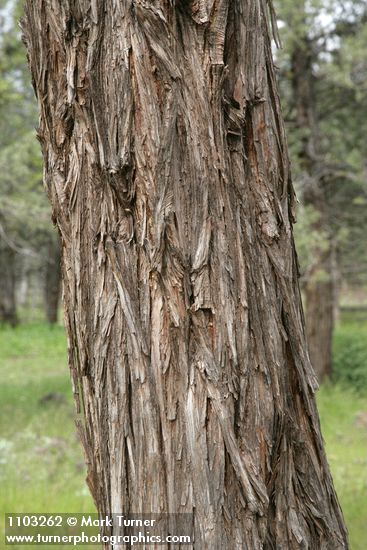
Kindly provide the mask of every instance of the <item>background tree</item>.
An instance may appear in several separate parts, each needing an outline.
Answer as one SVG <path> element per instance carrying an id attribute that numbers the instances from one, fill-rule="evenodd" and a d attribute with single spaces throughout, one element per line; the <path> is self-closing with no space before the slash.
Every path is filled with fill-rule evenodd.
<path id="1" fill-rule="evenodd" d="M 45 181 L 62 241 L 62 261 L 70 364 L 77 404 L 83 406 L 84 424 L 80 428 L 89 469 L 88 482 L 99 511 L 192 512 L 196 548 L 347 548 L 346 534 L 324 453 L 314 397 L 316 382 L 307 354 L 291 226 L 294 197 L 289 175 L 287 152 L 271 55 L 269 20 L 275 16 L 265 1 L 165 2 L 103 2 L 83 3 L 34 0 L 26 2 L 24 29 L 41 118 L 39 133 L 45 162 Z"/>
<path id="2" fill-rule="evenodd" d="M 0 322 L 8 322 L 13 325 L 18 323 L 17 302 L 27 301 L 27 296 L 21 297 L 20 286 L 29 295 L 37 293 L 41 296 L 39 289 L 44 286 L 46 318 L 51 322 L 56 322 L 60 289 L 59 246 L 55 232 L 49 222 L 50 210 L 46 197 L 40 191 L 42 183 L 42 164 L 40 151 L 34 138 L 34 128 L 37 118 L 37 110 L 24 59 L 24 52 L 20 39 L 20 31 L 17 24 L 22 10 L 21 2 L 8 1 L 1 4 L 3 10 L 0 19 L 0 207 L 0 271 L 1 279 L 0 302 Z"/>
<path id="3" fill-rule="evenodd" d="M 279 58 L 283 79 L 284 97 L 288 98 L 287 107 L 294 170 L 303 206 L 302 210 L 303 220 L 301 231 L 307 230 L 308 235 L 300 239 L 312 244 L 307 259 L 303 263 L 303 287 L 306 305 L 306 323 L 311 359 L 320 380 L 331 373 L 332 332 L 337 309 L 340 275 L 348 255 L 346 243 L 350 244 L 349 235 L 367 226 L 359 208 L 365 194 L 366 185 L 362 173 L 361 158 L 356 157 L 356 151 L 363 151 L 359 144 L 358 115 L 361 111 L 360 102 L 356 101 L 357 90 L 355 86 L 336 85 L 336 80 L 347 79 L 347 67 L 341 63 L 341 55 L 347 38 L 358 33 L 364 18 L 363 3 L 354 2 L 354 9 L 344 10 L 345 6 L 334 0 L 329 2 L 291 2 L 285 0 L 280 3 L 281 18 L 285 23 L 283 34 L 286 49 Z"/>

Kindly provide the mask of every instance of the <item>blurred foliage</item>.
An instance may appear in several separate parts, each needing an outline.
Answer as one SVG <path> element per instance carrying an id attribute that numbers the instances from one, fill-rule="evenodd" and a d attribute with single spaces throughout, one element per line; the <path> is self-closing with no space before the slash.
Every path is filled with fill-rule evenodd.
<path id="1" fill-rule="evenodd" d="M 54 257 L 50 251 L 57 249 L 57 234 L 51 223 L 50 208 L 42 183 L 42 157 L 35 130 L 38 121 L 37 106 L 26 61 L 26 52 L 21 40 L 21 34 L 18 22 L 21 15 L 23 2 L 19 0 L 7 0 L 0 3 L 0 275 L 3 287 L 0 293 L 0 321 L 15 323 L 19 316 L 19 310 L 29 299 L 29 293 L 34 291 L 34 281 L 38 281 L 37 296 L 41 297 L 45 287 L 47 269 L 51 265 L 55 265 Z M 8 265 L 11 276 L 7 275 L 3 265 Z M 6 298 L 11 295 L 12 301 Z"/>
<path id="2" fill-rule="evenodd" d="M 22 44 L 18 22 L 22 7 L 22 2 L 8 0 L 1 3 L 0 30 L 0 239 L 19 254 L 18 263 L 29 269 L 40 269 L 45 262 L 46 254 L 45 245 L 55 238 L 55 233 L 50 222 L 50 208 L 42 184 L 42 159 L 39 145 L 35 137 L 35 127 L 37 123 L 37 107 L 26 63 L 25 49 Z"/>
<path id="3" fill-rule="evenodd" d="M 365 137 L 367 132 L 367 9 L 365 1 L 357 0 L 343 2 L 339 0 L 276 0 L 283 49 L 275 53 L 284 114 L 287 126 L 293 177 L 301 203 L 298 214 L 299 225 L 294 227 L 303 277 L 307 278 L 312 261 L 321 242 L 325 243 L 332 242 L 336 245 L 338 270 L 344 280 L 353 285 L 362 285 L 367 283 L 367 141 Z M 317 153 L 318 161 L 322 169 L 318 177 L 326 199 L 326 208 L 323 213 L 326 223 L 321 231 L 314 231 L 316 210 L 303 204 L 303 175 L 300 163 L 304 141 L 309 130 L 297 127 L 292 84 L 292 55 L 296 47 L 304 47 L 305 42 L 312 62 L 313 107 L 315 112 L 319 146 Z"/>
<path id="4" fill-rule="evenodd" d="M 308 278 L 312 276 L 318 278 L 324 276 L 320 270 L 315 271 L 314 259 L 316 250 L 324 251 L 329 245 L 327 237 L 324 232 L 316 229 L 316 224 L 321 214 L 309 205 L 305 205 L 301 203 L 298 209 L 298 221 L 294 228 L 295 239 L 297 246 L 297 252 L 300 266 L 301 278 L 301 284 L 304 277 Z"/>
<path id="5" fill-rule="evenodd" d="M 354 322 L 347 325 L 344 324 L 337 327 L 334 333 L 333 358 L 333 380 L 339 383 L 345 384 L 353 387 L 356 392 L 367 395 L 367 322 Z"/>

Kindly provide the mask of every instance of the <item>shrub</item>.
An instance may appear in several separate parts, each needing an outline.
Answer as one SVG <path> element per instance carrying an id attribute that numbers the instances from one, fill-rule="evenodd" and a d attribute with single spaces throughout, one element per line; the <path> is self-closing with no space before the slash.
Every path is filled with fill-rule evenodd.
<path id="1" fill-rule="evenodd" d="M 347 384 L 351 386 L 360 393 L 367 393 L 367 323 L 344 323 L 335 329 L 333 343 L 333 381 Z"/>

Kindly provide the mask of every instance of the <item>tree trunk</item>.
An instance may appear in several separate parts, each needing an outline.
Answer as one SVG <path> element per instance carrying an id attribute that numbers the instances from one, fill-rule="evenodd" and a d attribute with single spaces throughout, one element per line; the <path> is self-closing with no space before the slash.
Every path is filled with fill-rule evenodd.
<path id="1" fill-rule="evenodd" d="M 305 286 L 306 314 L 306 330 L 310 356 L 313 365 L 319 380 L 331 375 L 332 338 L 334 322 L 334 291 L 332 279 L 324 280 L 317 280 L 317 274 L 314 280 L 308 281 Z M 317 268 L 320 269 L 320 264 Z"/>
<path id="2" fill-rule="evenodd" d="M 97 0 L 86 2 L 28 0 L 23 28 L 40 109 L 40 136 L 45 162 L 45 182 L 62 239 L 62 263 L 70 364 L 77 407 L 83 406 L 84 421 L 80 429 L 88 466 L 88 483 L 99 512 L 192 512 L 195 549 L 347 549 L 345 529 L 323 449 L 314 395 L 317 384 L 307 353 L 291 224 L 294 196 L 289 177 L 287 150 L 274 73 L 268 27 L 268 6 L 265 0 L 230 0 L 166 2 Z"/>
<path id="3" fill-rule="evenodd" d="M 315 61 L 313 51 L 314 46 L 307 36 L 300 36 L 295 43 L 295 49 L 292 56 L 292 75 L 293 93 L 297 124 L 300 136 L 299 160 L 302 173 L 302 198 L 305 205 L 311 206 L 318 215 L 312 229 L 324 235 L 325 247 L 314 251 L 312 272 L 305 282 L 306 318 L 307 337 L 311 362 L 320 381 L 331 375 L 332 367 L 332 339 L 334 324 L 335 299 L 337 295 L 335 287 L 335 279 L 333 272 L 331 239 L 325 188 L 323 159 L 320 153 L 321 148 L 315 102 L 313 66 Z"/>
<path id="4" fill-rule="evenodd" d="M 16 296 L 15 292 L 16 270 L 16 254 L 0 237 L 0 323 L 10 324 L 12 326 L 16 326 L 18 323 L 18 318 L 16 308 Z"/>
<path id="5" fill-rule="evenodd" d="M 334 238 L 326 244 L 323 250 L 315 251 L 317 259 L 314 263 L 313 269 L 310 270 L 309 276 L 304 287 L 306 306 L 306 331 L 311 361 L 314 367 L 319 380 L 322 380 L 332 375 L 332 339 L 334 326 L 338 319 L 338 278 L 336 262 L 336 247 L 335 238 Z M 322 227 L 318 228 L 322 231 Z"/>
<path id="6" fill-rule="evenodd" d="M 47 249 L 48 249 L 47 260 L 45 268 L 44 293 L 44 301 L 46 321 L 50 324 L 56 324 L 58 319 L 58 313 L 61 288 L 61 268 L 60 247 L 58 242 L 53 239 L 49 242 Z"/>

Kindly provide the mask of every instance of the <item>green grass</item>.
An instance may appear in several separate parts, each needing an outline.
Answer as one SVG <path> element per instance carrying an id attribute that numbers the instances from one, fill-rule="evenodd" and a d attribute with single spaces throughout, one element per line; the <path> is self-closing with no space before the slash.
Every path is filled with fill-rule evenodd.
<path id="1" fill-rule="evenodd" d="M 0 511 L 2 515 L 7 512 L 94 512 L 94 506 L 85 484 L 85 471 L 81 448 L 75 433 L 74 412 L 66 356 L 66 343 L 63 329 L 58 326 L 52 328 L 45 325 L 23 325 L 14 329 L 2 327 L 0 331 L 0 369 L 2 382 L 0 388 L 0 399 L 2 411 L 0 418 Z M 57 393 L 59 400 L 42 403 L 41 398 L 51 392 Z M 46 549 L 55 547 L 49 546 L 42 546 Z M 92 546 L 83 548 L 96 548 Z"/>
<path id="2" fill-rule="evenodd" d="M 323 387 L 319 395 L 319 407 L 328 458 L 335 481 L 336 488 L 339 496 L 349 530 L 352 550 L 365 550 L 367 546 L 367 324 L 364 309 L 342 312 L 342 323 L 335 328 L 333 343 L 333 379 L 338 385 Z"/>
<path id="3" fill-rule="evenodd" d="M 50 328 L 44 324 L 19 326 L 15 329 L 0 327 L 0 371 L 1 375 L 0 400 L 2 411 L 0 418 L 0 512 L 93 512 L 94 506 L 84 483 L 85 473 L 82 452 L 74 430 L 74 405 L 72 401 L 66 355 L 65 333 L 61 327 Z M 318 393 L 318 404 L 329 463 L 350 534 L 351 550 L 365 550 L 367 546 L 367 395 L 353 390 L 347 373 L 339 378 L 345 385 L 325 385 Z M 351 369 L 357 359 L 359 376 L 364 376 L 363 369 L 367 370 L 367 366 L 359 350 L 355 360 L 351 359 L 352 348 L 360 350 L 367 338 L 367 326 L 348 324 L 338 328 L 335 339 L 334 351 L 339 373 Z M 54 391 L 64 397 L 58 402 L 41 403 L 42 396 Z"/>
<path id="4" fill-rule="evenodd" d="M 367 546 L 367 397 L 356 394 L 354 390 L 349 387 L 326 385 L 321 388 L 317 397 L 323 435 L 325 441 L 327 457 L 333 477 L 335 486 L 348 528 L 350 540 L 350 550 L 366 550 Z"/>

